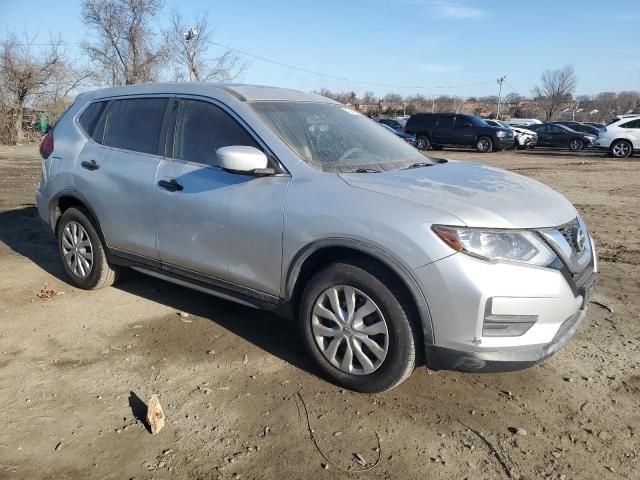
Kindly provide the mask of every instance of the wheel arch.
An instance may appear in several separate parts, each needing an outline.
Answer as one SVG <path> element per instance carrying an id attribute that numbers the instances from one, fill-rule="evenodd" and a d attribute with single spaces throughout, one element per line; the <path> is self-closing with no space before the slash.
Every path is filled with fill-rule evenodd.
<path id="1" fill-rule="evenodd" d="M 78 192 L 74 190 L 66 190 L 58 192 L 51 200 L 49 211 L 49 223 L 55 235 L 59 221 L 65 211 L 69 208 L 74 207 L 78 207 L 85 210 L 90 216 L 93 222 L 101 241 L 106 246 L 105 238 L 98 218 L 94 210 L 86 199 Z"/>
<path id="2" fill-rule="evenodd" d="M 332 238 L 315 241 L 301 249 L 292 260 L 283 279 L 282 291 L 285 298 L 293 307 L 296 312 L 305 281 L 308 278 L 325 265 L 340 260 L 355 257 L 369 259 L 381 266 L 397 280 L 399 285 L 406 293 L 416 316 L 420 323 L 419 327 L 422 334 L 421 344 L 426 345 L 434 344 L 434 335 L 431 314 L 425 297 L 409 269 L 391 255 L 378 247 L 359 240 L 344 238 Z"/>

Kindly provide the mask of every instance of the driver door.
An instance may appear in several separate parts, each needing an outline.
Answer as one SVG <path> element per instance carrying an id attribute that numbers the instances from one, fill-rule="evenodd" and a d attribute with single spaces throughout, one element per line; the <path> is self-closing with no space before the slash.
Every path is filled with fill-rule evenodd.
<path id="1" fill-rule="evenodd" d="M 217 163 L 216 150 L 222 146 L 243 145 L 265 150 L 229 111 L 212 102 L 192 99 L 181 99 L 173 135 L 169 135 L 166 155 L 160 165 L 156 182 L 156 195 L 159 255 L 164 269 L 234 291 L 244 293 L 279 295 L 282 251 L 282 237 L 285 193 L 291 177 L 284 174 L 261 177 L 224 171 Z"/>

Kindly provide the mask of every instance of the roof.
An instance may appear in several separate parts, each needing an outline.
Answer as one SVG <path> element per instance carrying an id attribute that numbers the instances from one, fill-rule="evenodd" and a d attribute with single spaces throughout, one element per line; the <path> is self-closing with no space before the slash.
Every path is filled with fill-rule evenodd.
<path id="1" fill-rule="evenodd" d="M 126 95 L 172 93 L 203 95 L 225 92 L 242 101 L 250 102 L 265 101 L 282 101 L 328 103 L 339 103 L 321 95 L 283 88 L 257 85 L 233 83 L 187 82 L 178 82 L 168 83 L 150 83 L 113 87 L 85 93 L 95 98 Z"/>

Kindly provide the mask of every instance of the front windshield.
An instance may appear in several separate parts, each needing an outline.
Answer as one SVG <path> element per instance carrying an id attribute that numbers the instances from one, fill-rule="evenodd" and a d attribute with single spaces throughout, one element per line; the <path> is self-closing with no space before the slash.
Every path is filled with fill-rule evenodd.
<path id="1" fill-rule="evenodd" d="M 294 102 L 254 102 L 251 106 L 261 119 L 293 150 L 306 162 L 325 171 L 342 172 L 396 170 L 418 163 L 434 163 L 396 135 L 360 113 L 337 104 Z"/>

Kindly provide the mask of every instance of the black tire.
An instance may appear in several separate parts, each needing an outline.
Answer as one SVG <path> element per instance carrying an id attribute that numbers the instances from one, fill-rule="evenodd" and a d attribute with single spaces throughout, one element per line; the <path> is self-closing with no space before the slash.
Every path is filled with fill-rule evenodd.
<path id="1" fill-rule="evenodd" d="M 72 207 L 66 210 L 58 222 L 56 234 L 59 252 L 65 271 L 73 283 L 80 288 L 87 290 L 100 289 L 111 285 L 116 281 L 120 269 L 109 264 L 106 255 L 104 246 L 89 213 L 84 210 Z M 68 240 L 63 240 L 67 226 L 71 229 L 76 224 L 83 228 L 90 243 L 88 247 L 83 247 L 85 251 L 92 253 L 92 263 L 85 276 L 81 276 L 75 272 L 65 259 L 65 252 L 69 244 Z M 71 253 L 71 258 L 78 257 L 78 253 Z"/>
<path id="2" fill-rule="evenodd" d="M 492 151 L 493 149 L 493 142 L 491 138 L 487 136 L 480 136 L 476 141 L 476 150 L 480 153 L 487 153 Z"/>
<path id="3" fill-rule="evenodd" d="M 584 141 L 581 139 L 576 137 L 571 139 L 569 144 L 570 150 L 576 152 L 580 151 L 584 149 Z"/>
<path id="4" fill-rule="evenodd" d="M 418 135 L 416 138 L 416 148 L 420 150 L 428 150 L 430 146 L 430 139 L 425 135 Z"/>
<path id="5" fill-rule="evenodd" d="M 370 262 L 355 259 L 351 261 L 346 261 L 331 264 L 314 275 L 306 286 L 301 298 L 299 316 L 303 340 L 312 359 L 324 376 L 332 382 L 348 389 L 366 393 L 382 392 L 394 388 L 409 376 L 415 367 L 416 357 L 416 342 L 419 336 L 415 326 L 408 317 L 409 308 L 407 302 L 385 270 Z M 388 334 L 388 349 L 386 355 L 377 369 L 367 374 L 352 374 L 333 365 L 323 354 L 315 338 L 312 328 L 312 318 L 313 310 L 321 295 L 329 288 L 341 285 L 352 287 L 367 295 L 378 307 L 386 323 Z"/>
<path id="6" fill-rule="evenodd" d="M 632 155 L 633 147 L 631 143 L 625 140 L 615 140 L 610 147 L 610 153 L 613 158 L 626 158 Z"/>
<path id="7" fill-rule="evenodd" d="M 432 143 L 431 148 L 432 150 L 437 151 L 443 150 L 444 147 L 441 145 L 433 145 Z"/>

